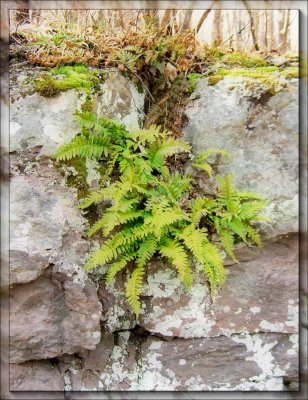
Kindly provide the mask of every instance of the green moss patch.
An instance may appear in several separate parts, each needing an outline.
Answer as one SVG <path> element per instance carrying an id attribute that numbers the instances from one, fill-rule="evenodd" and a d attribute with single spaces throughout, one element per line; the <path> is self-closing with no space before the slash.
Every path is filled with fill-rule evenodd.
<path id="1" fill-rule="evenodd" d="M 219 81 L 224 79 L 225 78 L 221 75 L 212 75 L 208 77 L 208 85 L 212 86 L 216 85 Z"/>
<path id="2" fill-rule="evenodd" d="M 279 72 L 279 68 L 272 66 L 268 66 L 266 67 L 259 67 L 251 69 L 252 68 L 241 68 L 231 69 L 219 68 L 218 70 L 218 74 L 222 76 L 235 76 L 253 78 L 257 79 L 264 78 L 268 77 L 273 74 Z"/>
<path id="3" fill-rule="evenodd" d="M 76 65 L 72 66 L 63 66 L 58 68 L 54 68 L 50 70 L 51 75 L 46 73 L 41 75 L 35 82 L 35 91 L 45 97 L 54 97 L 58 95 L 63 91 L 66 91 L 72 89 L 78 90 L 85 89 L 89 95 L 92 89 L 98 88 L 103 76 L 102 71 L 95 69 L 90 69 L 83 65 Z M 64 79 L 56 79 L 52 77 L 57 76 L 62 75 Z"/>
<path id="4" fill-rule="evenodd" d="M 189 84 L 187 90 L 188 93 L 190 94 L 194 92 L 196 88 L 196 86 L 197 80 L 201 78 L 202 76 L 202 74 L 196 73 L 191 73 L 187 75 L 187 77 Z"/>
<path id="5" fill-rule="evenodd" d="M 266 61 L 259 56 L 254 56 L 236 51 L 236 52 L 231 53 L 224 55 L 221 59 L 223 62 L 231 66 L 236 66 L 248 68 L 259 67 L 263 67 L 268 65 Z"/>
<path id="6" fill-rule="evenodd" d="M 299 76 L 299 67 L 286 67 L 281 71 L 281 75 L 285 76 L 284 77 L 289 79 L 294 78 L 298 78 Z"/>

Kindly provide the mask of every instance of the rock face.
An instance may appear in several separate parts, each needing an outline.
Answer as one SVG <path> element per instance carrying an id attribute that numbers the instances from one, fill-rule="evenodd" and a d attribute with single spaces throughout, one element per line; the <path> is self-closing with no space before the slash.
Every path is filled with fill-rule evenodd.
<path id="1" fill-rule="evenodd" d="M 144 111 L 144 105 L 145 97 L 144 93 L 139 93 L 136 89 L 135 85 L 117 72 L 108 72 L 106 81 L 101 85 L 102 95 L 97 97 L 96 102 L 96 111 L 99 116 L 114 119 L 122 122 L 126 125 L 128 129 L 135 129 L 140 127 L 145 116 Z"/>
<path id="2" fill-rule="evenodd" d="M 95 285 L 89 280 L 85 281 L 84 287 L 69 280 L 64 281 L 63 288 L 60 281 L 43 276 L 26 285 L 19 285 L 10 290 L 10 315 L 11 336 L 10 343 L 10 357 L 12 362 L 18 363 L 29 360 L 36 360 L 56 357 L 68 353 L 74 353 L 82 349 L 94 349 L 101 339 L 100 324 L 101 305 L 98 301 Z"/>
<path id="3" fill-rule="evenodd" d="M 57 366 L 48 361 L 30 361 L 20 365 L 16 364 L 11 364 L 10 371 L 10 389 L 13 391 L 46 391 L 47 389 L 51 391 L 64 391 L 64 382 L 62 378 L 59 370 Z"/>
<path id="4" fill-rule="evenodd" d="M 298 242 L 296 235 L 278 242 L 267 246 L 262 253 L 259 250 L 255 258 L 228 267 L 227 283 L 220 290 L 212 304 L 202 274 L 195 274 L 195 282 L 189 293 L 185 292 L 181 286 L 178 278 L 171 269 L 160 270 L 148 277 L 149 290 L 147 292 L 147 296 L 153 296 L 152 300 L 146 302 L 147 306 L 141 315 L 141 324 L 147 330 L 155 334 L 166 336 L 173 336 L 186 338 L 215 336 L 229 334 L 243 331 L 254 333 L 259 331 L 293 333 L 297 332 L 298 326 L 298 274 L 297 270 L 298 258 L 297 252 Z M 168 286 L 161 287 L 161 282 L 168 281 Z"/>
<path id="5" fill-rule="evenodd" d="M 230 157 L 220 160 L 216 167 L 217 175 L 232 174 L 236 186 L 240 189 L 251 190 L 267 197 L 270 201 L 266 212 L 273 221 L 262 224 L 262 231 L 269 237 L 274 237 L 280 234 L 298 232 L 298 102 L 298 87 L 297 80 L 286 83 L 286 87 L 273 96 L 269 97 L 258 91 L 260 85 L 256 85 L 255 89 L 247 89 L 248 79 L 237 77 L 227 77 L 213 86 L 208 86 L 205 80 L 199 80 L 197 87 L 187 108 L 186 114 L 189 121 L 185 129 L 185 138 L 191 142 L 196 154 L 207 148 L 224 148 L 230 152 Z"/>
<path id="6" fill-rule="evenodd" d="M 87 276 L 82 267 L 91 247 L 97 246 L 83 237 L 88 222 L 77 208 L 76 189 L 68 187 L 50 157 L 59 145 L 68 141 L 75 135 L 77 127 L 73 115 L 85 98 L 83 93 L 68 91 L 53 99 L 46 99 L 36 94 L 20 97 L 20 86 L 28 75 L 20 75 L 11 89 L 11 140 L 10 289 L 10 324 L 11 390 L 103 391 L 138 390 L 214 391 L 219 390 L 285 390 L 289 382 L 295 390 L 298 379 L 298 259 L 297 180 L 297 84 L 290 80 L 275 96 L 265 96 L 264 87 L 257 82 L 247 87 L 246 79 L 227 77 L 214 86 L 208 86 L 206 80 L 199 80 L 186 111 L 188 122 L 184 135 L 193 145 L 196 154 L 208 147 L 228 148 L 231 158 L 213 160 L 217 174 L 233 173 L 236 187 L 257 192 L 269 198 L 268 214 L 271 222 L 262 223 L 261 228 L 268 239 L 262 251 L 253 247 L 240 247 L 237 252 L 240 265 L 226 258 L 227 280 L 212 302 L 205 277 L 197 266 L 191 291 L 185 292 L 176 273 L 158 259 L 149 267 L 142 293 L 143 308 L 138 321 L 131 312 L 124 298 L 126 271 L 119 273 L 115 282 L 107 289 L 104 280 L 95 280 L 95 275 Z M 129 80 L 111 71 L 101 86 L 102 92 L 94 97 L 95 111 L 102 116 L 122 121 L 130 128 L 137 128 L 144 118 L 144 97 Z"/>

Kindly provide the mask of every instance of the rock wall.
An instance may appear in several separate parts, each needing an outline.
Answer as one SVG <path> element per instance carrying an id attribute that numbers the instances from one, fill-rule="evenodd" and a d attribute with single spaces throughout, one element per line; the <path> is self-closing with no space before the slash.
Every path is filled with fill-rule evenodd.
<path id="1" fill-rule="evenodd" d="M 83 104 L 84 92 L 68 91 L 53 99 L 46 99 L 36 94 L 26 95 L 27 78 L 39 72 L 34 70 L 25 72 L 16 71 L 11 82 L 10 137 L 11 166 L 10 247 L 10 324 L 11 390 L 193 390 L 291 390 L 297 388 L 298 376 L 298 246 L 297 191 L 298 145 L 297 109 L 298 89 L 296 80 L 287 81 L 284 88 L 273 96 L 266 96 L 263 87 L 254 81 L 253 90 L 247 90 L 247 82 L 241 78 L 227 77 L 214 86 L 209 86 L 206 79 L 199 81 L 186 109 L 188 122 L 183 135 L 192 143 L 196 153 L 207 147 L 222 147 L 230 150 L 231 158 L 214 161 L 217 174 L 233 173 L 236 185 L 266 195 L 270 200 L 267 212 L 272 221 L 259 225 L 267 239 L 264 251 L 243 247 L 238 248 L 239 265 L 227 260 L 227 281 L 212 304 L 205 279 L 197 268 L 194 277 L 194 285 L 190 292 L 184 291 L 176 274 L 159 260 L 150 266 L 142 297 L 144 307 L 138 321 L 130 312 L 123 297 L 124 272 L 108 290 L 103 282 L 85 274 L 82 265 L 91 248 L 97 244 L 84 238 L 83 234 L 88 222 L 77 208 L 76 189 L 65 186 L 65 180 L 50 157 L 59 146 L 73 137 L 77 128 L 72 114 Z M 97 95 L 94 104 L 98 114 L 121 120 L 130 128 L 142 123 L 144 98 L 128 80 L 120 75 L 111 72 L 102 84 L 102 94 Z"/>

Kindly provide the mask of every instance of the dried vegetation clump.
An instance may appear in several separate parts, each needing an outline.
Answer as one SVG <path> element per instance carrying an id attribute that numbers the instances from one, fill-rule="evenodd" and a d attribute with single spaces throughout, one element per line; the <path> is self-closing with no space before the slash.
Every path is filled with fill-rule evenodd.
<path id="1" fill-rule="evenodd" d="M 65 67 L 83 64 L 91 68 L 102 69 L 115 68 L 134 82 L 140 90 L 146 92 L 146 114 L 145 127 L 158 123 L 179 136 L 186 119 L 182 111 L 190 94 L 194 91 L 198 79 L 207 77 L 209 85 L 215 85 L 228 74 L 270 79 L 270 73 L 280 72 L 281 68 L 271 67 L 260 53 L 246 54 L 232 48 L 225 48 L 218 43 L 215 47 L 209 47 L 198 41 L 195 30 L 161 23 L 155 18 L 140 12 L 139 21 L 133 18 L 124 24 L 116 20 L 113 27 L 105 21 L 98 25 L 79 27 L 77 23 L 58 21 L 50 22 L 41 30 L 31 27 L 17 29 L 11 36 L 11 57 L 16 58 L 20 54 L 29 62 L 38 66 L 64 71 L 66 76 L 65 81 L 58 81 L 47 76 L 37 83 L 37 91 L 46 96 L 55 96 L 61 91 L 82 86 L 93 87 L 95 79 L 94 74 L 90 81 L 81 77 L 82 83 L 74 70 L 70 70 L 70 77 Z M 287 70 L 285 77 L 293 77 L 299 71 Z"/>

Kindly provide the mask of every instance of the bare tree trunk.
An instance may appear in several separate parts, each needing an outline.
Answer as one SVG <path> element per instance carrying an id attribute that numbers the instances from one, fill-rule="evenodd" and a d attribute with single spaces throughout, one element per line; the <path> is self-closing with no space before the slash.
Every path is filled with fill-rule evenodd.
<path id="1" fill-rule="evenodd" d="M 177 10 L 173 10 L 172 16 L 173 20 L 173 28 L 175 33 L 178 33 L 180 29 L 179 25 L 176 18 L 177 12 Z"/>
<path id="2" fill-rule="evenodd" d="M 126 30 L 125 29 L 125 25 L 123 16 L 123 12 L 122 10 L 118 10 L 117 13 L 117 24 L 120 26 L 122 31 Z"/>
<path id="3" fill-rule="evenodd" d="M 161 22 L 161 26 L 162 28 L 166 28 L 170 21 L 173 11 L 172 9 L 166 9 Z"/>
<path id="4" fill-rule="evenodd" d="M 253 17 L 252 12 L 249 8 L 248 3 L 246 0 L 243 0 L 243 2 L 245 6 L 249 16 L 250 24 L 250 30 L 253 42 L 253 45 L 256 51 L 260 50 L 259 49 L 259 45 L 258 43 L 256 31 L 254 18 Z"/>
<path id="5" fill-rule="evenodd" d="M 264 28 L 263 30 L 262 28 L 262 34 L 263 46 L 265 50 L 268 50 L 268 21 L 269 19 L 268 10 L 265 10 Z"/>
<path id="6" fill-rule="evenodd" d="M 208 9 L 204 11 L 197 25 L 196 29 L 196 33 L 198 33 L 201 27 L 208 16 L 210 14 L 211 10 L 212 9 Z"/>
<path id="7" fill-rule="evenodd" d="M 214 44 L 221 41 L 221 10 L 215 10 L 214 17 L 213 36 L 213 40 Z"/>
<path id="8" fill-rule="evenodd" d="M 185 15 L 183 23 L 181 27 L 181 30 L 182 32 L 186 30 L 190 29 L 191 25 L 191 22 L 193 10 L 186 10 L 185 13 Z"/>
<path id="9" fill-rule="evenodd" d="M 228 44 L 231 49 L 232 47 L 233 42 L 233 38 L 232 34 L 233 32 L 232 30 L 232 26 L 230 16 L 230 10 L 228 10 L 226 15 L 227 23 L 227 30 Z"/>
<path id="10" fill-rule="evenodd" d="M 280 49 L 283 53 L 284 52 L 287 50 L 287 46 L 289 33 L 290 19 L 290 10 L 286 10 L 283 27 L 282 28 L 282 33 L 281 38 L 282 40 L 280 44 Z"/>
<path id="11" fill-rule="evenodd" d="M 276 43 L 274 33 L 274 19 L 273 10 L 269 10 L 269 22 L 268 29 L 267 40 L 269 48 L 269 50 L 273 50 L 275 47 Z"/>

